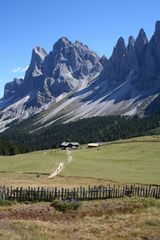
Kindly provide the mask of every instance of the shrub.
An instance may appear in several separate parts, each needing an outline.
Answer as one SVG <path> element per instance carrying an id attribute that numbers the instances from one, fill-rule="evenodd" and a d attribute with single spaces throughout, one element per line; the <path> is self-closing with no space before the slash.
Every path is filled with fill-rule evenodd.
<path id="1" fill-rule="evenodd" d="M 3 206 L 1 207 L 6 206 L 10 206 L 16 202 L 5 200 L 0 199 L 0 207 Z"/>
<path id="2" fill-rule="evenodd" d="M 51 206 L 55 208 L 57 210 L 62 212 L 66 212 L 72 210 L 76 210 L 80 207 L 81 203 L 79 202 L 74 201 L 74 202 L 65 201 L 59 200 L 54 200 L 51 204 Z"/>
<path id="3" fill-rule="evenodd" d="M 160 208 L 160 201 L 154 198 L 140 198 L 140 202 L 142 203 L 144 207 L 155 207 Z"/>

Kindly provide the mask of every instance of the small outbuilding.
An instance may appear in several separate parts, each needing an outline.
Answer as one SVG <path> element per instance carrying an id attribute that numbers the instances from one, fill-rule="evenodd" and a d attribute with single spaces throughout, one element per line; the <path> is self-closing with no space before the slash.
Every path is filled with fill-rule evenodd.
<path id="1" fill-rule="evenodd" d="M 79 143 L 77 142 L 71 142 L 71 144 L 70 142 L 71 148 L 75 149 L 79 147 Z"/>
<path id="2" fill-rule="evenodd" d="M 99 147 L 99 143 L 89 143 L 87 146 L 87 148 L 95 148 Z"/>
<path id="3" fill-rule="evenodd" d="M 62 150 L 69 149 L 77 149 L 79 147 L 79 143 L 77 142 L 64 142 L 60 144 L 60 146 Z"/>
<path id="4" fill-rule="evenodd" d="M 68 142 L 64 142 L 60 144 L 60 148 L 63 150 L 67 149 L 68 147 L 69 149 L 69 143 Z"/>

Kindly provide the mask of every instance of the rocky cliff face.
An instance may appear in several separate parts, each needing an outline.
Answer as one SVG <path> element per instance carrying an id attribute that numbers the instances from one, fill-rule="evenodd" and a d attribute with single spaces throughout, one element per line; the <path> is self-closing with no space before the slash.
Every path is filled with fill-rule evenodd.
<path id="1" fill-rule="evenodd" d="M 37 92 L 41 96 L 46 98 L 46 103 L 63 93 L 69 92 L 75 88 L 79 84 L 79 80 L 85 79 L 87 77 L 93 77 L 102 70 L 102 64 L 99 56 L 85 45 L 77 41 L 74 43 L 63 37 L 56 42 L 53 47 L 53 49 L 48 55 L 43 48 L 39 47 L 35 47 L 32 52 L 31 62 L 23 80 L 19 80 L 17 79 L 10 83 L 6 84 L 5 88 L 4 99 L 13 96 L 18 97 L 32 94 L 32 98 L 34 90 L 37 98 Z M 38 102 L 35 98 L 35 104 Z"/>
<path id="2" fill-rule="evenodd" d="M 15 78 L 13 81 L 6 84 L 4 90 L 4 99 L 6 99 L 13 96 L 18 92 L 23 81 L 23 80 L 22 78 L 18 79 L 20 78 Z"/>
<path id="3" fill-rule="evenodd" d="M 63 37 L 57 41 L 57 42 L 53 47 L 53 49 L 45 59 L 43 65 L 43 70 L 44 78 L 43 89 L 47 94 L 52 96 L 57 97 L 63 93 L 72 91 L 73 89 L 77 87 L 81 80 L 88 78 L 92 78 L 98 74 L 102 69 L 102 65 L 99 57 L 96 53 L 92 51 L 85 45 L 77 41 L 73 43 L 66 38 Z"/>
<path id="4" fill-rule="evenodd" d="M 131 35 L 128 41 L 127 47 L 123 38 L 120 38 L 117 43 L 110 58 L 101 73 L 100 78 L 105 81 L 108 86 L 115 86 L 118 84 L 123 83 L 128 80 L 132 78 L 131 83 L 137 90 L 148 90 L 154 87 L 159 84 L 160 72 L 160 24 L 159 20 L 156 24 L 155 32 L 153 36 L 149 42 L 143 29 L 141 29 L 135 41 Z"/>
<path id="5" fill-rule="evenodd" d="M 24 79 L 15 79 L 11 82 L 6 84 L 5 86 L 3 99 L 1 99 L 0 104 L 0 108 L 3 109 L 2 121 L 8 123 L 13 120 L 18 119 L 22 120 L 32 115 L 41 111 L 47 107 L 46 104 L 56 101 L 57 97 L 61 96 L 62 98 L 67 94 L 73 91 L 82 86 L 86 85 L 100 73 L 103 67 L 103 65 L 106 60 L 104 56 L 102 60 L 95 52 L 91 50 L 85 45 L 77 41 L 74 43 L 70 41 L 66 38 L 62 36 L 54 45 L 52 50 L 48 55 L 42 47 L 36 47 L 32 50 L 32 54 L 30 63 L 29 67 L 26 72 Z"/>
<path id="6" fill-rule="evenodd" d="M 148 41 L 145 33 L 143 29 L 141 29 L 136 40 L 131 36 L 130 36 L 128 41 L 128 45 L 126 45 L 124 40 L 122 37 L 118 40 L 116 45 L 113 51 L 112 55 L 105 66 L 101 74 L 100 78 L 106 80 L 108 85 L 114 85 L 125 82 L 126 80 L 132 76 L 136 76 L 140 74 L 142 74 L 144 66 L 144 62 L 146 59 L 146 50 L 148 46 Z"/>
<path id="7" fill-rule="evenodd" d="M 0 108 L 3 109 L 1 122 L 3 126 L 16 119 L 24 119 L 47 108 L 50 109 L 48 103 L 52 103 L 51 110 L 44 111 L 42 122 L 51 121 L 59 117 L 65 121 L 69 121 L 85 117 L 116 114 L 133 115 L 138 114 L 143 115 L 149 112 L 156 111 L 160 105 L 160 21 L 157 21 L 154 34 L 149 42 L 143 29 L 140 30 L 136 40 L 130 35 L 127 45 L 122 37 L 118 40 L 116 45 L 110 58 L 108 59 L 104 56 L 100 58 L 96 53 L 91 50 L 85 45 L 77 41 L 74 43 L 63 37 L 55 43 L 52 50 L 48 55 L 42 47 L 35 47 L 32 52 L 31 62 L 25 75 L 24 79 L 15 79 L 10 83 L 5 84 L 4 97 L 0 103 Z M 56 104 L 60 99 L 60 104 Z"/>

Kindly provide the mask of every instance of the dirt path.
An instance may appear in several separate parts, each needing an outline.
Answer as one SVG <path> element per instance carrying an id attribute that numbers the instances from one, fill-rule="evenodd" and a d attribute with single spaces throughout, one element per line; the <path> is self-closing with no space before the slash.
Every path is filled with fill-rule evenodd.
<path id="1" fill-rule="evenodd" d="M 67 149 L 67 163 L 71 162 L 72 160 L 71 152 Z"/>
<path id="2" fill-rule="evenodd" d="M 62 170 L 64 166 L 64 163 L 62 162 L 60 162 L 58 168 L 47 178 L 52 178 L 59 174 Z"/>
<path id="3" fill-rule="evenodd" d="M 54 177 L 58 175 L 62 170 L 64 168 L 65 164 L 70 163 L 72 161 L 72 157 L 70 152 L 67 148 L 67 160 L 64 162 L 60 162 L 56 170 L 48 177 L 49 179 Z"/>

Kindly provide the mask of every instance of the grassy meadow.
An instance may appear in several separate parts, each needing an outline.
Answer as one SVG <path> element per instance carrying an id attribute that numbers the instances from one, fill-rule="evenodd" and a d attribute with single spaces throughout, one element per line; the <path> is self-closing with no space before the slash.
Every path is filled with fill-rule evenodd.
<path id="1" fill-rule="evenodd" d="M 53 150 L 48 150 L 44 151 L 40 151 L 12 156 L 0 156 L 0 181 L 1 185 L 12 185 L 23 186 L 28 185 L 26 186 L 33 185 L 48 185 L 48 181 L 50 181 L 46 178 L 58 167 L 60 161 L 61 162 L 62 162 L 66 160 L 66 155 L 65 151 Z M 39 175 L 38 179 L 37 175 Z"/>
<path id="2" fill-rule="evenodd" d="M 84 178 L 102 179 L 107 181 L 111 181 L 119 183 L 132 183 L 155 184 L 160 184 L 160 143 L 158 137 L 142 137 L 128 140 L 120 141 L 115 142 L 111 144 L 106 144 L 101 146 L 96 149 L 88 149 L 85 147 L 81 150 L 76 151 L 72 152 L 73 160 L 65 169 L 62 174 L 65 176 Z"/>
<path id="3" fill-rule="evenodd" d="M 21 154 L 13 156 L 0 156 L 0 171 L 3 172 L 10 172 L 15 173 L 20 172 L 27 173 L 31 173 L 35 172 L 40 173 L 45 173 L 49 174 L 50 173 L 56 168 L 60 161 L 64 161 L 66 159 L 66 155 L 65 152 L 61 151 L 51 150 L 48 150 L 44 151 L 39 151 L 25 154 Z"/>
<path id="4" fill-rule="evenodd" d="M 160 184 L 160 142 L 158 136 L 148 136 L 146 137 L 142 137 L 118 141 L 104 144 L 96 149 L 89 149 L 84 145 L 81 150 L 71 151 L 72 159 L 70 163 L 66 164 L 63 170 L 59 175 L 52 179 L 47 179 L 48 175 L 54 171 L 60 162 L 64 162 L 67 158 L 66 150 L 52 150 L 40 151 L 19 155 L 6 157 L 0 156 L 0 181 L 1 185 L 28 186 L 60 186 L 69 187 L 83 185 L 104 185 L 110 183 L 118 183 L 122 184 L 131 183 L 154 184 Z M 39 176 L 37 179 L 37 173 Z"/>

